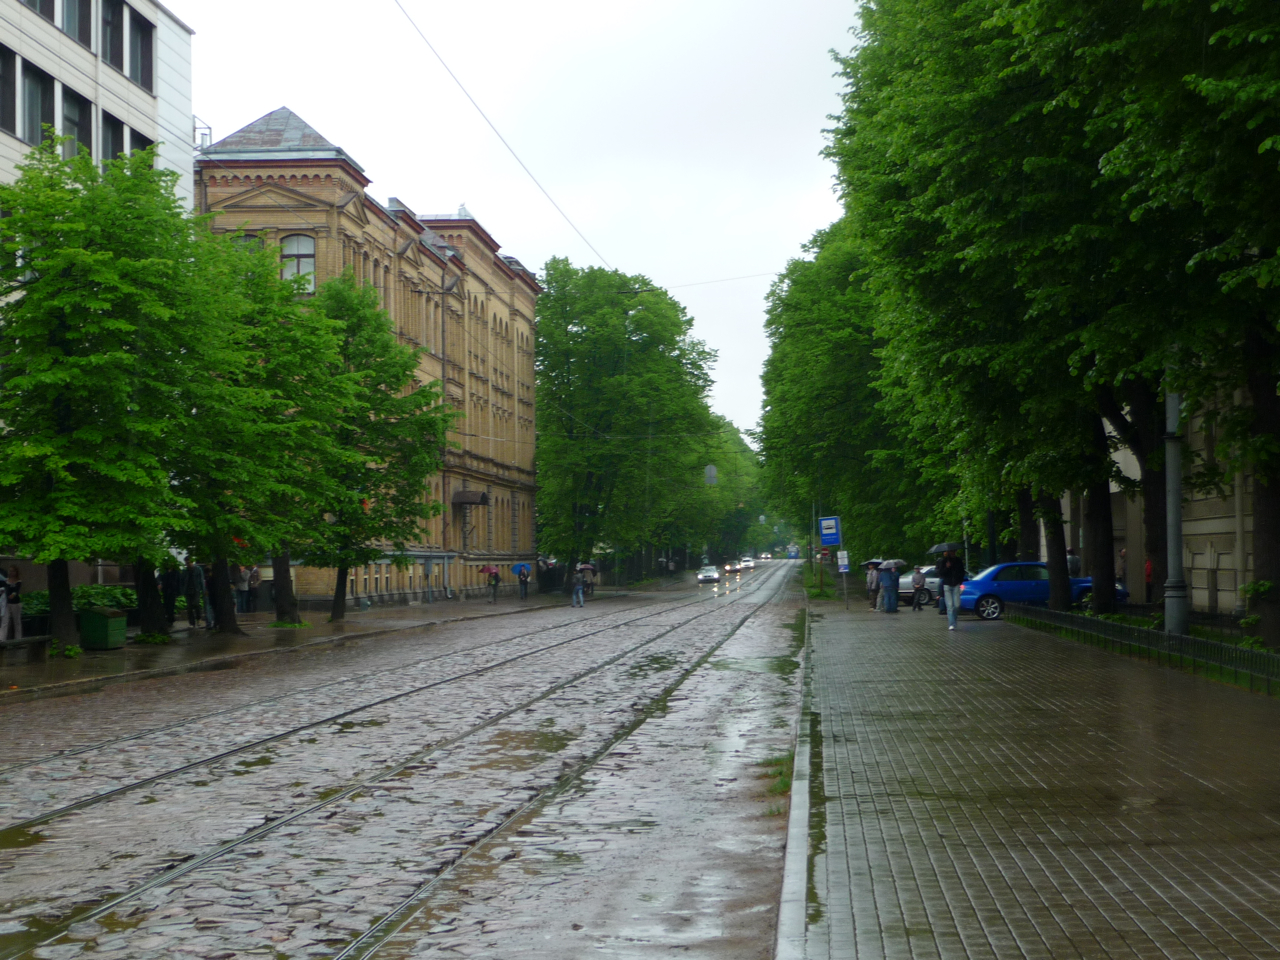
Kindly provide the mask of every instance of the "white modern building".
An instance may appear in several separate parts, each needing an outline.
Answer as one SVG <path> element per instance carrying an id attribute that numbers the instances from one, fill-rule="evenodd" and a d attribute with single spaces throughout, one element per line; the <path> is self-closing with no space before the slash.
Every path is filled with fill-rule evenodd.
<path id="1" fill-rule="evenodd" d="M 46 124 L 90 149 L 95 159 L 107 158 L 158 142 L 158 165 L 180 173 L 179 193 L 189 203 L 193 200 L 192 149 L 194 134 L 191 95 L 191 30 L 158 2 L 143 0 L 0 0 L 0 179 L 11 182 L 16 176 L 16 164 L 38 140 Z"/>

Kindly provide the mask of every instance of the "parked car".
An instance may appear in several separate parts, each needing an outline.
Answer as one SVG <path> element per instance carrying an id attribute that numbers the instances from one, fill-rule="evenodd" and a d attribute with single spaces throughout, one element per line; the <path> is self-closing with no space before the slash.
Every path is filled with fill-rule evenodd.
<path id="1" fill-rule="evenodd" d="M 925 576 L 925 596 L 922 603 L 929 604 L 941 593 L 941 580 L 934 566 L 929 566 L 922 569 Z M 914 573 L 914 567 L 900 575 L 899 586 L 899 595 L 903 598 L 907 598 L 913 595 L 912 577 Z"/>
<path id="2" fill-rule="evenodd" d="M 738 560 L 731 560 L 725 564 L 724 570 L 728 573 L 734 573 L 741 572 L 742 566 Z"/>
<path id="3" fill-rule="evenodd" d="M 962 610 L 972 611 L 983 619 L 993 620 L 1001 616 L 1007 603 L 1042 605 L 1048 604 L 1050 586 L 1047 563 L 1000 563 L 988 568 L 962 584 L 960 605 Z M 1072 605 L 1085 602 L 1092 591 L 1092 577 L 1070 577 Z M 1128 601 L 1129 593 L 1118 580 L 1116 584 L 1117 599 L 1122 602 Z"/>
<path id="4" fill-rule="evenodd" d="M 740 567 L 745 570 L 753 570 L 755 567 L 755 562 L 753 558 L 749 557 L 744 557 L 741 561 Z"/>
<path id="5" fill-rule="evenodd" d="M 721 578 L 718 569 L 714 566 L 708 565 L 700 568 L 696 578 L 698 583 L 719 582 Z"/>

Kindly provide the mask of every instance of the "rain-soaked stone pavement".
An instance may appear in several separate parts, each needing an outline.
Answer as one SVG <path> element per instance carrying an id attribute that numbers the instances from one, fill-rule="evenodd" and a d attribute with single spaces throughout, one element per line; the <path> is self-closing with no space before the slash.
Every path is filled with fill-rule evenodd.
<path id="1" fill-rule="evenodd" d="M 1011 625 L 964 620 L 955 634 L 934 611 L 885 615 L 824 603 L 813 610 L 806 724 L 812 731 L 809 889 L 802 953 L 813 960 L 884 958 L 1078 958 L 1236 960 L 1280 957 L 1280 701 Z"/>
<path id="2" fill-rule="evenodd" d="M 648 955 L 680 950 L 727 958 L 770 956 L 785 834 L 785 799 L 770 795 L 762 761 L 786 753 L 792 741 L 799 696 L 794 565 L 776 562 L 715 589 L 528 612 L 206 673 L 108 687 L 99 693 L 7 706 L 0 714 L 0 958 L 340 957 Z"/>

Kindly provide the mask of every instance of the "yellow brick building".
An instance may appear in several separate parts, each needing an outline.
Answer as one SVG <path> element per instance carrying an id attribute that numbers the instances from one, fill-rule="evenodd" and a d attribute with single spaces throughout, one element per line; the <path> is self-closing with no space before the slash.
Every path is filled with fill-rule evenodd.
<path id="1" fill-rule="evenodd" d="M 515 582 L 510 567 L 519 562 L 534 564 L 534 435 L 536 403 L 534 384 L 534 308 L 540 288 L 533 274 L 513 258 L 499 253 L 499 245 L 464 208 L 451 215 L 419 216 L 394 197 L 383 205 L 366 192 L 370 182 L 357 162 L 286 108 L 279 108 L 200 152 L 194 165 L 197 209 L 213 215 L 216 230 L 242 230 L 280 248 L 283 274 L 309 276 L 311 287 L 349 268 L 377 290 L 401 340 L 426 349 L 419 368 L 422 380 L 444 382 L 447 402 L 463 414 L 454 426 L 443 472 L 430 481 L 430 495 L 444 504 L 445 512 L 429 523 L 411 552 L 412 568 L 400 572 L 386 561 L 351 571 L 350 593 L 379 602 L 438 598 L 443 588 L 469 593 L 482 589 L 484 564 L 498 565 L 507 584 Z M 299 596 L 316 601 L 333 593 L 335 570 L 295 569 Z"/>

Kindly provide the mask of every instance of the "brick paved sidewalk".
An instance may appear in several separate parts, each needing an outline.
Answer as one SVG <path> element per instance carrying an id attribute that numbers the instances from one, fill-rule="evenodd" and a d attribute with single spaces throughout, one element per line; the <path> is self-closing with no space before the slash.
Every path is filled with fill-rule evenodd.
<path id="1" fill-rule="evenodd" d="M 960 632 L 947 633 L 945 618 L 930 612 L 883 615 L 825 604 L 814 607 L 809 710 L 814 732 L 810 820 L 810 886 L 804 951 L 811 960 L 847 958 L 1125 958 L 1273 958 L 1280 955 L 1280 702 L 1007 624 L 963 621 Z"/>

